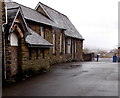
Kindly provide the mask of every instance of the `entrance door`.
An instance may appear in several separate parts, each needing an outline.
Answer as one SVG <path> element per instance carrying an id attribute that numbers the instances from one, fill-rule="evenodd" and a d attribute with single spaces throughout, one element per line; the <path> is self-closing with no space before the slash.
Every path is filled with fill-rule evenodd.
<path id="1" fill-rule="evenodd" d="M 17 74 L 18 68 L 18 35 L 17 37 L 16 33 L 12 32 L 14 33 L 11 33 L 10 37 L 10 41 L 11 47 L 10 46 L 11 56 L 11 75 L 13 75 Z"/>

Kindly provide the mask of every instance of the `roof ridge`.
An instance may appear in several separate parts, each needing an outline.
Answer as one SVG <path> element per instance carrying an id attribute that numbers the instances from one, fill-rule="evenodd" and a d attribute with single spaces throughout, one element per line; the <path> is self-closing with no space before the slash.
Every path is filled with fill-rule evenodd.
<path id="1" fill-rule="evenodd" d="M 38 2 L 41 4 L 51 9 L 52 10 L 53 10 L 58 13 L 66 17 L 68 17 L 66 15 L 60 12 L 49 6 L 41 2 Z"/>
<path id="2" fill-rule="evenodd" d="M 6 10 L 16 9 L 17 10 L 14 18 L 11 26 L 13 25 L 15 18 L 17 18 L 17 16 L 20 12 L 22 18 L 22 22 L 23 21 L 27 31 L 28 29 L 28 27 L 25 20 L 24 19 L 24 15 L 23 15 L 21 7 L 19 6 L 20 7 L 11 8 Z M 12 27 L 10 27 L 9 32 L 11 28 Z"/>
<path id="3" fill-rule="evenodd" d="M 37 11 L 32 8 L 21 4 L 13 1 L 14 2 L 6 2 L 9 3 L 15 3 L 26 8 L 28 8 L 38 13 Z"/>

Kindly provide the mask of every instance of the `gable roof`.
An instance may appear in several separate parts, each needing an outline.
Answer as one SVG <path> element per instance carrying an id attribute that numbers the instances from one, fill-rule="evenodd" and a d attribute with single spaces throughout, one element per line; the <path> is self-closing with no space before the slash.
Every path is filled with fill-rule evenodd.
<path id="1" fill-rule="evenodd" d="M 27 33 L 26 31 L 24 35 L 26 36 L 24 37 L 26 42 L 28 43 L 30 47 L 37 47 L 48 48 L 52 46 L 52 44 L 48 42 L 48 41 L 44 39 L 38 34 L 34 31 L 30 29 L 27 25 L 25 19 L 24 21 L 24 16 L 22 14 L 21 8 L 19 7 L 15 8 L 13 8 L 7 9 L 7 12 L 8 24 L 7 23 L 5 30 L 6 28 L 6 32 L 7 31 L 10 33 L 14 24 L 16 19 L 19 14 L 19 12 L 22 17 L 23 21 L 25 25 L 26 30 L 27 28 Z"/>
<path id="2" fill-rule="evenodd" d="M 26 37 L 26 42 L 30 44 L 30 47 L 37 47 L 35 46 L 39 47 L 37 46 L 41 47 L 44 47 L 48 48 L 52 46 L 53 46 L 53 45 L 43 38 L 38 34 L 36 32 L 29 28 L 29 30 L 31 34 Z"/>
<path id="3" fill-rule="evenodd" d="M 42 6 L 40 8 L 40 4 L 39 2 L 35 8 L 35 10 L 43 14 L 43 15 L 52 20 L 53 20 L 50 16 Z M 41 11 L 39 11 L 39 10 L 40 10 Z"/>
<path id="4" fill-rule="evenodd" d="M 8 2 L 4 4 L 7 6 L 7 9 L 19 7 L 20 6 L 24 15 L 25 19 L 31 20 L 36 22 L 51 26 L 56 27 L 61 29 L 65 29 L 56 24 L 52 21 L 40 13 L 36 11 L 35 10 L 28 7 L 22 5 L 15 2 Z"/>
<path id="5" fill-rule="evenodd" d="M 43 8 L 44 12 L 46 12 L 46 16 L 47 14 L 49 18 L 50 16 L 51 20 L 52 18 L 54 22 L 61 27 L 66 29 L 65 34 L 67 36 L 75 38 L 82 39 L 83 41 L 83 37 L 81 35 L 74 26 L 71 22 L 66 15 L 64 15 L 61 13 L 51 8 L 46 5 L 42 4 L 44 3 L 39 2 L 39 3 L 35 9 L 37 10 L 39 8 Z"/>
<path id="6" fill-rule="evenodd" d="M 63 29 L 65 30 L 65 34 L 66 36 L 75 38 L 79 39 L 84 40 L 82 36 L 81 35 L 74 26 L 71 22 L 66 15 L 64 15 L 61 13 L 43 4 L 39 2 L 38 6 L 35 8 L 38 9 L 36 8 L 41 7 L 42 10 L 43 8 L 44 13 L 40 13 L 35 10 L 28 7 L 22 5 L 15 2 L 9 2 L 4 4 L 6 5 L 8 9 L 18 7 L 20 6 L 22 10 L 23 14 L 25 18 L 25 19 L 33 21 L 47 25 L 59 28 L 59 29 Z M 45 17 L 46 16 L 48 17 Z"/>
<path id="7" fill-rule="evenodd" d="M 7 18 L 8 22 L 6 26 L 5 31 L 10 33 L 10 29 L 16 16 L 16 14 L 18 11 L 19 7 L 12 9 L 7 9 Z"/>
<path id="8" fill-rule="evenodd" d="M 28 33 L 29 32 L 28 29 L 26 22 L 23 15 L 20 7 L 15 8 L 7 9 L 7 18 L 8 22 L 6 26 L 5 31 L 8 33 L 10 33 L 15 22 L 16 18 L 18 18 L 19 14 L 21 17 L 23 25 L 24 23 L 25 30 L 26 32 L 24 33 Z M 28 34 L 24 34 L 25 36 Z"/>

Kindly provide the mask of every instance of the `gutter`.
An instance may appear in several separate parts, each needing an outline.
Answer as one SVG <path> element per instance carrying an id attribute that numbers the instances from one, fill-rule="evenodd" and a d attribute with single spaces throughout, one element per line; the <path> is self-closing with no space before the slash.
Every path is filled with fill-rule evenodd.
<path id="1" fill-rule="evenodd" d="M 52 45 L 34 45 L 28 44 L 28 47 L 39 48 L 49 48 L 54 46 Z"/>

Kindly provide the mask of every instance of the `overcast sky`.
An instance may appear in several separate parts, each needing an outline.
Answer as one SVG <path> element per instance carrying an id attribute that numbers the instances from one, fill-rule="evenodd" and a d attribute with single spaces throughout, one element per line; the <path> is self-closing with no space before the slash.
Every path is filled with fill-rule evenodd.
<path id="1" fill-rule="evenodd" d="M 36 3 L 41 2 L 49 6 L 66 15 L 67 15 L 77 29 L 83 37 L 85 39 L 84 43 L 84 47 L 102 49 L 112 49 L 117 47 L 118 41 L 118 1 L 120 0 L 12 0 L 14 1 L 29 7 L 34 8 L 38 4 Z"/>

